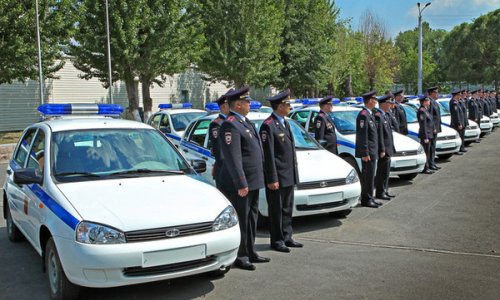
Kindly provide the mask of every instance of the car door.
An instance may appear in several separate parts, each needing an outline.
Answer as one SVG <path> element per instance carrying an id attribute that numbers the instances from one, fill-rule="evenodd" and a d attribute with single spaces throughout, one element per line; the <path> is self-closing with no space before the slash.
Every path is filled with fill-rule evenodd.
<path id="1" fill-rule="evenodd" d="M 202 174 L 203 177 L 213 183 L 212 173 L 213 165 L 215 161 L 211 154 L 209 149 L 206 148 L 208 143 L 208 131 L 210 124 L 213 121 L 210 119 L 201 119 L 192 124 L 188 129 L 182 140 L 181 144 L 181 148 L 183 153 L 187 159 L 202 159 L 206 161 L 207 167 L 207 171 Z"/>

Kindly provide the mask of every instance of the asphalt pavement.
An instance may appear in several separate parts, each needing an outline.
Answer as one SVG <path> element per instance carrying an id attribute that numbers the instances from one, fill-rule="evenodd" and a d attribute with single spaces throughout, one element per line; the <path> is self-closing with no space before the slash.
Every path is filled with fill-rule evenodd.
<path id="1" fill-rule="evenodd" d="M 107 289 L 83 289 L 80 299 L 189 299 L 196 298 L 219 299 L 500 299 L 500 161 L 499 156 L 500 132 L 494 132 L 478 144 L 473 144 L 466 155 L 453 157 L 446 161 L 438 161 L 443 170 L 431 175 L 420 175 L 411 182 L 391 178 L 390 191 L 398 196 L 377 209 L 358 207 L 346 219 L 335 219 L 328 215 L 321 215 L 294 219 L 295 238 L 306 245 L 301 249 L 294 249 L 288 254 L 270 251 L 268 234 L 263 230 L 259 231 L 256 245 L 261 255 L 272 257 L 269 264 L 258 264 L 255 272 L 233 269 L 223 278 L 215 279 L 204 275 L 140 285 Z M 0 219 L 0 299 L 47 299 L 47 284 L 38 255 L 26 241 L 14 245 L 6 238 L 5 221 Z M 5 179 L 5 165 L 0 165 L 0 183 Z"/>

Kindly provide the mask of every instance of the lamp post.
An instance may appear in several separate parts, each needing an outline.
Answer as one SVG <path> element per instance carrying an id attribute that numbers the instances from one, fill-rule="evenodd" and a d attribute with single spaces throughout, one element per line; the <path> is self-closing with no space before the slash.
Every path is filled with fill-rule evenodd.
<path id="1" fill-rule="evenodd" d="M 109 100 L 111 104 L 113 104 L 112 89 L 113 85 L 112 78 L 111 57 L 110 46 L 110 40 L 109 21 L 109 17 L 108 0 L 105 1 L 106 11 L 106 24 L 107 44 L 107 49 L 108 67 L 109 85 L 108 89 L 109 93 Z"/>
<path id="2" fill-rule="evenodd" d="M 431 5 L 431 2 L 426 3 L 424 7 L 421 10 L 420 2 L 417 3 L 418 11 L 419 15 L 418 16 L 418 28 L 419 32 L 418 39 L 418 94 L 422 94 L 422 13 L 425 9 L 427 7 Z"/>
<path id="3" fill-rule="evenodd" d="M 39 88 L 39 95 L 40 105 L 44 104 L 43 91 L 43 79 L 42 64 L 41 51 L 40 34 L 39 15 L 38 4 L 38 0 L 36 0 L 35 3 L 36 24 L 36 31 L 37 37 L 36 35 L 37 45 L 38 58 Z"/>

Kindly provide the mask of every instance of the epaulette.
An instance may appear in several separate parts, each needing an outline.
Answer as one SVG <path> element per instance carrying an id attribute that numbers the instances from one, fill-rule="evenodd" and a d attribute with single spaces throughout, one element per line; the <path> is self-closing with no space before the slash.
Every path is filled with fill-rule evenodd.
<path id="1" fill-rule="evenodd" d="M 368 112 L 364 109 L 360 112 L 362 113 L 360 114 L 365 116 L 367 113 Z"/>
<path id="2" fill-rule="evenodd" d="M 234 116 L 229 116 L 227 119 L 227 121 L 232 122 L 236 121 L 238 119 Z"/>
<path id="3" fill-rule="evenodd" d="M 422 106 L 418 109 L 421 110 L 425 110 L 427 109 L 423 106 Z"/>
<path id="4" fill-rule="evenodd" d="M 326 114 L 322 111 L 320 111 L 318 115 L 322 116 L 326 116 Z"/>
<path id="5" fill-rule="evenodd" d="M 380 111 L 378 111 L 374 114 L 377 116 L 381 116 L 381 115 Z"/>
<path id="6" fill-rule="evenodd" d="M 268 125 L 272 123 L 273 121 L 272 117 L 268 117 L 264 122 L 264 124 Z"/>

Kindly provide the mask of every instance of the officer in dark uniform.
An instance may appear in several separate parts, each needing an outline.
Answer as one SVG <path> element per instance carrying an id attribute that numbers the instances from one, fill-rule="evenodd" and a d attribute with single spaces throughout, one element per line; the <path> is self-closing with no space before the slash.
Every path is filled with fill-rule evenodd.
<path id="1" fill-rule="evenodd" d="M 404 135 L 408 135 L 408 129 L 406 113 L 402 105 L 404 99 L 403 94 L 403 90 L 398 90 L 393 93 L 395 101 L 395 105 L 394 114 L 398 121 L 399 126 L 399 130 L 396 132 L 398 132 Z"/>
<path id="2" fill-rule="evenodd" d="M 226 118 L 230 111 L 228 102 L 227 101 L 226 95 L 223 95 L 217 99 L 216 102 L 219 106 L 220 112 L 217 118 L 212 121 L 209 126 L 209 143 L 208 147 L 211 151 L 211 155 L 215 157 L 215 163 L 213 167 L 212 176 L 216 183 L 216 187 L 220 190 L 220 181 L 219 176 L 223 163 L 223 159 L 218 140 L 219 133 L 220 127 Z M 227 92 L 234 91 L 232 89 Z"/>
<path id="3" fill-rule="evenodd" d="M 375 91 L 371 91 L 362 95 L 364 103 L 364 106 L 358 115 L 356 121 L 356 143 L 355 156 L 362 159 L 362 166 L 361 183 L 362 187 L 361 196 L 361 205 L 367 207 L 378 208 L 382 203 L 377 202 L 373 196 L 375 170 L 379 156 L 379 132 L 375 118 L 372 111 L 377 103 L 377 99 L 375 96 Z"/>
<path id="4" fill-rule="evenodd" d="M 250 109 L 249 86 L 244 86 L 226 95 L 230 108 L 230 112 L 226 120 L 222 123 L 218 138 L 224 161 L 220 174 L 220 188 L 223 193 L 230 201 L 236 210 L 238 215 L 241 237 L 240 245 L 235 263 L 237 267 L 247 270 L 255 270 L 255 266 L 251 263 L 269 262 L 270 259 L 258 255 L 254 247 L 258 213 L 259 189 L 264 188 L 263 153 L 259 136 L 254 125 L 246 117 Z"/>
<path id="5" fill-rule="evenodd" d="M 437 136 L 433 122 L 434 122 L 431 113 L 429 112 L 430 104 L 430 99 L 424 96 L 424 97 L 419 98 L 421 105 L 417 112 L 417 117 L 419 124 L 419 131 L 418 135 L 420 139 L 420 142 L 426 154 L 427 159 L 426 162 L 425 167 L 422 173 L 425 174 L 433 174 L 434 172 L 430 167 L 432 162 L 431 161 L 431 150 L 432 140 Z"/>
<path id="6" fill-rule="evenodd" d="M 479 111 L 479 110 L 477 102 L 477 90 L 473 90 L 472 89 L 471 94 L 472 95 L 470 100 L 468 103 L 468 116 L 469 120 L 471 120 L 479 124 L 480 124 Z"/>
<path id="7" fill-rule="evenodd" d="M 429 168 L 432 170 L 436 171 L 440 169 L 435 163 L 436 151 L 436 146 L 437 134 L 442 131 L 441 126 L 441 114 L 439 105 L 436 100 L 439 98 L 439 94 L 438 87 L 432 87 L 427 89 L 428 97 L 430 101 L 429 111 L 433 120 L 434 132 L 435 138 L 432 139 L 430 150 L 430 156 L 431 162 Z"/>
<path id="8" fill-rule="evenodd" d="M 466 105 L 467 97 L 467 90 L 463 88 L 460 92 L 460 97 L 458 103 L 460 107 L 462 112 L 463 128 L 462 143 L 459 151 L 458 154 L 468 152 L 468 151 L 465 147 L 465 140 L 464 142 L 465 135 L 465 131 L 466 129 L 469 124 L 467 114 L 467 103 Z"/>
<path id="9" fill-rule="evenodd" d="M 327 150 L 337 155 L 337 140 L 335 127 L 334 122 L 330 115 L 333 106 L 332 102 L 333 96 L 328 96 L 320 100 L 319 104 L 320 110 L 314 121 L 315 127 L 315 139 L 321 143 L 325 148 Z"/>
<path id="10" fill-rule="evenodd" d="M 452 98 L 449 102 L 449 104 L 451 119 L 450 127 L 456 130 L 459 134 L 463 144 L 465 144 L 464 139 L 465 135 L 464 112 L 463 111 L 462 106 L 459 99 L 461 94 L 459 90 L 454 90 L 452 93 Z M 462 150 L 455 154 L 461 155 L 463 154 Z"/>
<path id="11" fill-rule="evenodd" d="M 289 89 L 271 98 L 267 99 L 270 102 L 273 112 L 262 124 L 260 130 L 260 134 L 264 152 L 264 170 L 266 185 L 266 197 L 268 205 L 270 238 L 271 246 L 274 250 L 281 252 L 290 252 L 289 247 L 302 247 L 303 245 L 292 238 L 292 217 L 294 198 L 294 187 L 298 182 L 297 161 L 295 153 L 295 148 L 293 136 L 288 121 L 284 119 L 290 112 L 290 103 L 289 101 L 290 93 Z"/>
<path id="12" fill-rule="evenodd" d="M 391 125 L 390 108 L 393 102 L 389 94 L 378 98 L 379 109 L 374 110 L 374 114 L 379 131 L 378 133 L 379 143 L 379 158 L 377 162 L 377 167 L 375 181 L 376 192 L 375 197 L 379 199 L 388 200 L 395 196 L 388 192 L 388 186 L 390 171 L 391 158 L 394 153 L 394 147 L 393 134 Z"/>

